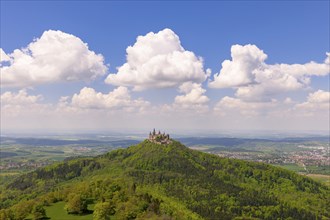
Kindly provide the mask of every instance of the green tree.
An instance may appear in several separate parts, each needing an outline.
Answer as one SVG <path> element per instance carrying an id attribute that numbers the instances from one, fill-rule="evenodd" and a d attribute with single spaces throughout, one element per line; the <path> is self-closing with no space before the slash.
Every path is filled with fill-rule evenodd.
<path id="1" fill-rule="evenodd" d="M 86 199 L 82 198 L 82 196 L 77 194 L 71 193 L 70 193 L 68 197 L 68 201 L 64 208 L 65 208 L 68 213 L 71 214 L 81 214 L 87 211 L 87 204 Z"/>
<path id="2" fill-rule="evenodd" d="M 23 201 L 13 206 L 12 208 L 14 216 L 14 219 L 18 220 L 22 220 L 25 219 L 32 210 L 33 204 L 34 206 L 33 201 L 29 200 L 31 201 Z"/>
<path id="3" fill-rule="evenodd" d="M 108 202 L 100 202 L 102 203 L 98 203 L 94 206 L 93 219 L 96 220 L 109 220 L 111 215 L 115 214 L 115 207 Z"/>
<path id="4" fill-rule="evenodd" d="M 37 220 L 46 218 L 47 217 L 46 212 L 46 211 L 42 205 L 40 204 L 39 204 L 35 206 L 34 207 L 32 211 L 33 219 Z"/>
<path id="5" fill-rule="evenodd" d="M 14 216 L 14 214 L 12 210 L 10 209 L 0 209 L 0 220 L 11 220 L 15 219 Z"/>

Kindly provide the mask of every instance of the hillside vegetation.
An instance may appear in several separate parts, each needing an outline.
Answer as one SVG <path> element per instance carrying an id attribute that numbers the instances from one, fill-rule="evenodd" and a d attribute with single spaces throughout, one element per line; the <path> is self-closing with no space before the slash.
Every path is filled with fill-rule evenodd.
<path id="1" fill-rule="evenodd" d="M 15 179 L 1 185 L 0 192 L 0 219 L 24 219 L 29 216 L 36 219 L 42 219 L 48 215 L 43 212 L 46 206 L 52 206 L 60 202 L 65 202 L 65 212 L 75 217 L 93 213 L 93 219 L 330 219 L 330 189 L 326 186 L 311 179 L 286 170 L 265 164 L 223 158 L 189 149 L 180 143 L 175 141 L 167 145 L 158 145 L 147 140 L 126 149 L 116 150 L 95 158 L 83 158 L 75 159 L 38 169 L 33 172 L 22 175 Z M 57 216 L 47 216 L 55 220 Z"/>

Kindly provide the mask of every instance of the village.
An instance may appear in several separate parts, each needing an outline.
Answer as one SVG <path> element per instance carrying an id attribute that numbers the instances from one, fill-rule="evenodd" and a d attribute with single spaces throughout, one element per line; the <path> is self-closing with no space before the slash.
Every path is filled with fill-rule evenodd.
<path id="1" fill-rule="evenodd" d="M 310 147 L 302 145 L 298 147 L 303 149 L 298 151 L 286 152 L 282 152 L 279 154 L 267 154 L 263 152 L 258 153 L 254 152 L 248 152 L 240 151 L 242 152 L 223 151 L 214 153 L 221 157 L 237 159 L 248 160 L 258 162 L 262 162 L 272 164 L 296 164 L 302 166 L 323 166 L 330 167 L 330 158 L 329 151 L 330 147 L 326 146 Z"/>

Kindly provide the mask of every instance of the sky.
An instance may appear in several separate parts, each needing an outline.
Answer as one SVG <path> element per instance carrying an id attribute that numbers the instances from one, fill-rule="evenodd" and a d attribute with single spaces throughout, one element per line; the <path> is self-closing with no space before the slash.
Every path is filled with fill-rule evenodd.
<path id="1" fill-rule="evenodd" d="M 214 132 L 229 131 L 329 131 L 329 77 L 330 71 L 329 62 L 329 1 L 153 1 L 1 1 L 1 55 L 1 132 L 67 132 L 130 131 L 148 130 L 155 128 L 172 131 L 210 131 Z"/>

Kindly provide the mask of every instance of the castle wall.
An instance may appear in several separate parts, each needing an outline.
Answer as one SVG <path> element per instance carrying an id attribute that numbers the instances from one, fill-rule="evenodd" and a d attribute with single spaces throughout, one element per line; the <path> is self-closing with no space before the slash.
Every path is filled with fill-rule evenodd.
<path id="1" fill-rule="evenodd" d="M 154 142 L 152 143 L 163 144 L 167 144 L 171 143 L 171 141 L 169 137 L 169 134 L 164 134 L 166 133 L 161 134 L 161 132 L 156 133 L 155 128 L 152 133 L 151 131 L 149 134 L 149 141 Z"/>

